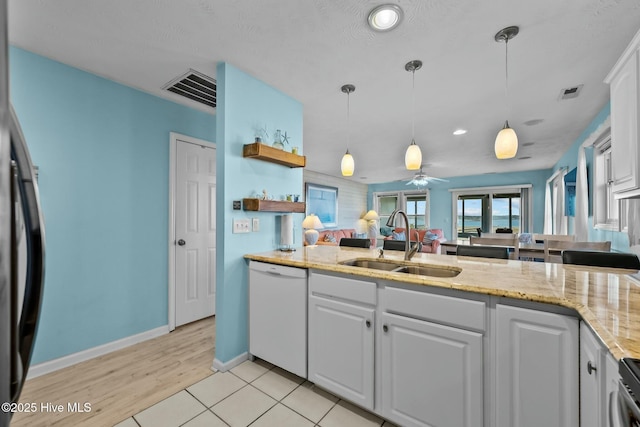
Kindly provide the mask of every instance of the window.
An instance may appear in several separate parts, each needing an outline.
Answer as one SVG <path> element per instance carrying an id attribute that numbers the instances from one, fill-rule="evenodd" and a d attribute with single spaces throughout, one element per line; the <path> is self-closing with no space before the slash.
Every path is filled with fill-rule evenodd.
<path id="1" fill-rule="evenodd" d="M 453 203 L 453 222 L 455 226 L 453 231 L 454 237 L 463 237 L 476 236 L 478 228 L 485 232 L 495 232 L 499 228 L 510 228 L 514 233 L 527 232 L 531 229 L 531 214 L 530 210 L 531 202 L 531 185 L 526 184 L 515 187 L 495 187 L 460 189 L 451 190 Z"/>
<path id="2" fill-rule="evenodd" d="M 429 227 L 429 208 L 428 210 L 429 190 L 424 191 L 415 191 L 395 192 L 373 193 L 374 207 L 380 218 L 379 222 L 381 230 L 386 227 L 386 223 L 393 211 L 399 207 L 406 213 L 409 221 L 410 227 L 423 229 Z M 400 227 L 404 227 L 403 223 L 397 216 L 396 221 L 396 226 Z M 380 231 L 384 236 L 384 230 Z"/>
<path id="3" fill-rule="evenodd" d="M 594 227 L 599 229 L 618 230 L 619 224 L 619 203 L 615 200 L 612 188 L 613 183 L 611 165 L 611 138 L 608 134 L 601 143 L 597 144 L 594 148 L 594 190 L 593 205 Z"/>

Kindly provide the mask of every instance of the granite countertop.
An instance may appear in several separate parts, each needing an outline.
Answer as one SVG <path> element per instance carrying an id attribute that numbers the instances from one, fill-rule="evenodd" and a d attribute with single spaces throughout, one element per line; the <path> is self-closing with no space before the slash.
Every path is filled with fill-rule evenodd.
<path id="1" fill-rule="evenodd" d="M 379 252 L 375 249 L 363 249 L 329 246 L 299 248 L 293 253 L 274 251 L 245 255 L 247 259 L 304 268 L 310 268 L 426 286 L 446 288 L 558 305 L 576 310 L 598 335 L 615 358 L 629 357 L 640 358 L 640 282 L 622 270 L 535 262 L 489 259 L 420 253 L 413 256 L 412 263 L 427 264 L 444 268 L 462 270 L 458 276 L 449 278 L 431 277 L 369 269 L 344 265 L 338 262 L 359 258 L 377 258 Z M 402 261 L 405 253 L 397 251 L 385 251 L 384 259 Z"/>

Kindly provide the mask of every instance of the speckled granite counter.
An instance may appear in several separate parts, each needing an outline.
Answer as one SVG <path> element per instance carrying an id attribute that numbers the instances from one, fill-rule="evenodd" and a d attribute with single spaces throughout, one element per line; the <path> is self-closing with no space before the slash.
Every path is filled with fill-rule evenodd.
<path id="1" fill-rule="evenodd" d="M 419 253 L 413 258 L 412 262 L 462 270 L 457 277 L 448 278 L 430 277 L 341 265 L 340 262 L 356 258 L 376 258 L 379 252 L 374 249 L 361 249 L 330 246 L 298 248 L 296 252 L 286 253 L 275 251 L 245 255 L 247 259 L 297 267 L 317 269 L 427 286 L 432 286 L 559 305 L 576 310 L 598 335 L 616 358 L 627 357 L 640 358 L 640 282 L 619 270 L 534 262 L 495 260 Z M 384 258 L 402 261 L 403 252 L 387 251 Z"/>

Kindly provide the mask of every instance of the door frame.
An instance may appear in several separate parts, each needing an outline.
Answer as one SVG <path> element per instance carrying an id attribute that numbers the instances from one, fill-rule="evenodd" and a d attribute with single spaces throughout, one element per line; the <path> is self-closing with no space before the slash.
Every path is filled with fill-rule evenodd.
<path id="1" fill-rule="evenodd" d="M 176 251 L 175 244 L 176 240 L 175 225 L 175 200 L 176 194 L 175 181 L 177 173 L 176 168 L 177 146 L 178 140 L 208 148 L 216 149 L 216 144 L 208 141 L 173 132 L 170 132 L 169 180 L 169 213 L 168 250 L 168 321 L 169 331 L 173 331 L 176 327 L 175 298 L 176 300 L 175 265 L 175 259 Z"/>

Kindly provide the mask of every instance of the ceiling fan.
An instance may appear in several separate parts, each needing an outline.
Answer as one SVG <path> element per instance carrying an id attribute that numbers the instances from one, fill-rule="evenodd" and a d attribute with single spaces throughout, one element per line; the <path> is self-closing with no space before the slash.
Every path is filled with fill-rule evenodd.
<path id="1" fill-rule="evenodd" d="M 448 182 L 448 180 L 429 176 L 423 172 L 422 166 L 419 171 L 405 184 L 408 185 L 414 185 L 419 188 L 427 186 L 430 182 Z"/>

